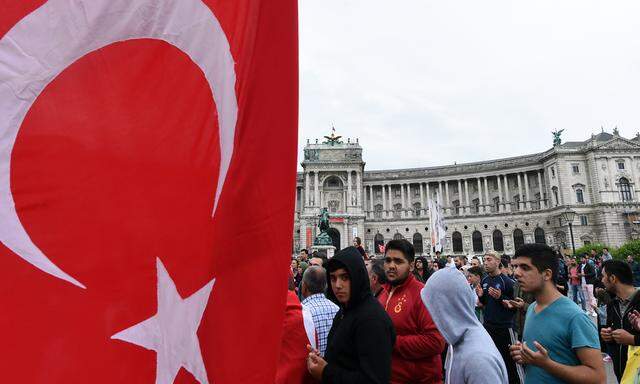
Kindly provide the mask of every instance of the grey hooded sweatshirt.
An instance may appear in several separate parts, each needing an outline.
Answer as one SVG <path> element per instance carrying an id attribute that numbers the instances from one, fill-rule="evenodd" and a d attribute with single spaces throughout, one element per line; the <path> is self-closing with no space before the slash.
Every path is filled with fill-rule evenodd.
<path id="1" fill-rule="evenodd" d="M 469 285 L 463 274 L 455 268 L 446 268 L 439 270 L 430 277 L 421 293 L 422 300 L 432 317 L 438 329 L 449 345 L 445 365 L 446 373 L 445 384 L 508 384 L 508 377 L 506 368 L 502 358 L 488 333 L 477 319 L 474 311 L 477 298 L 475 293 Z"/>

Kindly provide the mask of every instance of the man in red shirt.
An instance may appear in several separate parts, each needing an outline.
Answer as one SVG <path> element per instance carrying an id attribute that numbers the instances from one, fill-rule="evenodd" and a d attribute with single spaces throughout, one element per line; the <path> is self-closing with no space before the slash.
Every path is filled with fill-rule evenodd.
<path id="1" fill-rule="evenodd" d="M 279 358 L 276 375 L 275 384 L 312 384 L 314 381 L 308 371 L 306 362 L 308 354 L 307 345 L 310 345 L 316 348 L 316 335 L 311 314 L 305 312 L 295 292 L 295 285 L 292 271 L 290 270 L 288 281 L 288 288 L 282 339 Z"/>
<path id="2" fill-rule="evenodd" d="M 412 271 L 415 252 L 412 244 L 405 240 L 392 240 L 386 245 L 384 266 L 388 283 L 378 299 L 390 317 L 396 330 L 397 338 L 393 349 L 392 364 L 391 384 L 410 383 L 423 384 L 437 384 L 442 383 L 442 366 L 441 355 L 445 346 L 445 341 L 438 331 L 430 315 L 421 300 L 420 293 L 424 285 L 413 277 Z"/>

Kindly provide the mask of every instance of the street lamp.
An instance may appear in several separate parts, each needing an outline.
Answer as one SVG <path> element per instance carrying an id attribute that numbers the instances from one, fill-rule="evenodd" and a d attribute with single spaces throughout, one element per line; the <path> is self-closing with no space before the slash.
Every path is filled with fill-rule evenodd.
<path id="1" fill-rule="evenodd" d="M 570 232 L 573 253 L 575 256 L 575 248 L 574 237 L 572 228 L 572 224 L 574 219 L 577 213 L 569 208 L 567 208 L 561 215 L 562 219 L 568 223 Z"/>

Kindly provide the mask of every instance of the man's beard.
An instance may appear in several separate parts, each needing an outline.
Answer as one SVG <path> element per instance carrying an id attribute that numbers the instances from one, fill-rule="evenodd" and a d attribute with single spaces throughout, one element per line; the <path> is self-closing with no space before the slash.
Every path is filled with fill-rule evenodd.
<path id="1" fill-rule="evenodd" d="M 396 287 L 394 286 L 398 286 L 402 284 L 406 281 L 409 276 L 409 274 L 408 274 L 402 278 L 399 278 L 393 281 L 390 281 L 390 285 Z"/>

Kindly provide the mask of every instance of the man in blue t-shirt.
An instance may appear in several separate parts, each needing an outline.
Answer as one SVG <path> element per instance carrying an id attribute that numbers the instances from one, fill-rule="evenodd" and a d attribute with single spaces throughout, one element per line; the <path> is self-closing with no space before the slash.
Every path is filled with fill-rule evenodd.
<path id="1" fill-rule="evenodd" d="M 511 348 L 511 355 L 517 363 L 525 366 L 526 377 L 525 384 L 543 383 L 547 384 L 564 383 L 589 384 L 599 384 L 605 381 L 605 373 L 601 355 L 597 327 L 578 306 L 558 291 L 555 283 L 558 267 L 558 261 L 550 247 L 540 244 L 527 244 L 517 250 L 512 262 L 515 269 L 515 276 L 524 292 L 532 293 L 537 300 L 528 307 L 524 328 L 523 343 L 516 343 Z"/>

